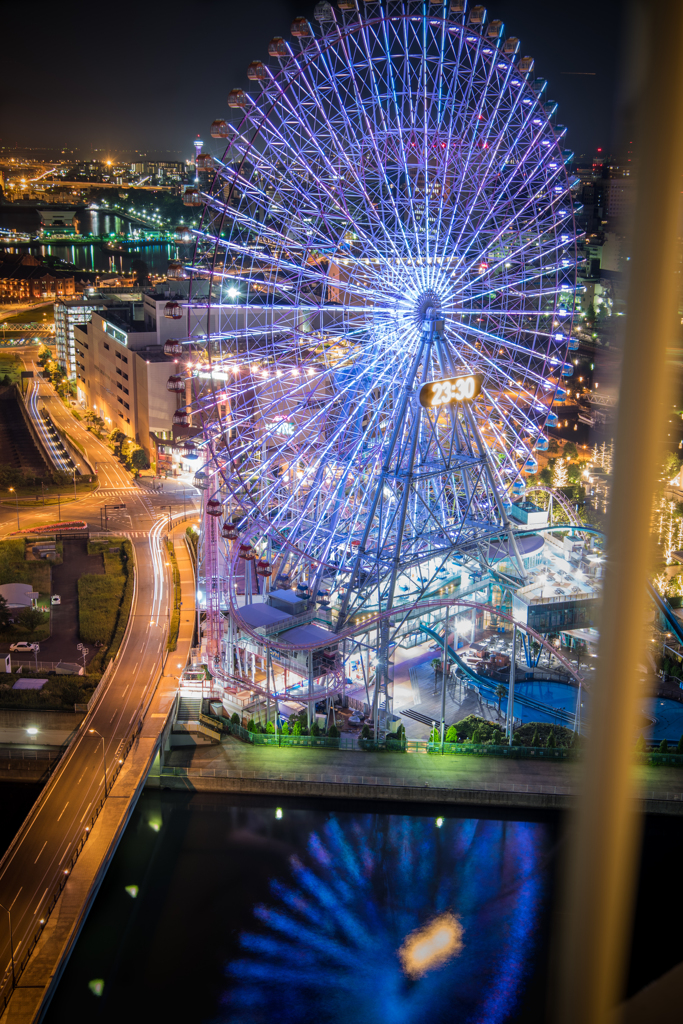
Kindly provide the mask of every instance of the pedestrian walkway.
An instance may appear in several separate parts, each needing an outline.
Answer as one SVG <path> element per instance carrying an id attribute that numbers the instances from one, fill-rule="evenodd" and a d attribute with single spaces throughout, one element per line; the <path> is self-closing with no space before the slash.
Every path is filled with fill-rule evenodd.
<path id="1" fill-rule="evenodd" d="M 175 749 L 166 754 L 164 770 L 154 772 L 149 783 L 167 788 L 228 793 L 285 793 L 313 796 L 406 800 L 515 807 L 567 808 L 579 793 L 584 773 L 581 761 L 513 760 L 485 756 L 266 746 L 253 746 L 227 736 L 219 745 Z M 683 815 L 683 769 L 641 765 L 632 768 L 647 810 Z"/>

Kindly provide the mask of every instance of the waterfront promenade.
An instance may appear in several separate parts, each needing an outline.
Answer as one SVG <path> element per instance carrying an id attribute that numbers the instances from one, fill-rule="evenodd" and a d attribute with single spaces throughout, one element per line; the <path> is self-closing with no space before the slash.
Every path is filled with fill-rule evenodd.
<path id="1" fill-rule="evenodd" d="M 580 761 L 518 760 L 472 755 L 413 753 L 296 747 L 252 746 L 227 736 L 220 745 L 175 749 L 166 754 L 161 774 L 156 765 L 147 785 L 202 792 L 215 792 L 423 802 L 517 808 L 568 809 L 581 789 L 583 767 Z M 683 814 L 683 768 L 640 765 L 633 768 L 646 810 L 660 813 Z"/>

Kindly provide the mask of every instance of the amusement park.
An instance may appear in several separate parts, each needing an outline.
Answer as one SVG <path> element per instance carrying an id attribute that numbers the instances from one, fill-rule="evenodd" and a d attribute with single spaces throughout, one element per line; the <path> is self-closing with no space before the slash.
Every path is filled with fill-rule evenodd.
<path id="1" fill-rule="evenodd" d="M 507 743 L 523 721 L 541 721 L 581 733 L 582 706 L 589 699 L 602 573 L 602 533 L 584 525 L 562 491 L 532 483 L 572 375 L 578 230 L 564 129 L 531 58 L 482 7 L 456 3 L 364 5 L 317 4 L 314 22 L 295 20 L 290 41 L 277 36 L 247 70 L 250 87 L 229 92 L 229 118 L 212 122 L 215 154 L 199 154 L 197 180 L 182 197 L 201 216 L 170 268 L 175 291 L 164 312 L 175 334 L 164 347 L 178 364 L 166 387 L 177 395 L 176 431 L 188 436 L 202 498 L 198 594 L 200 643 L 183 681 L 184 692 L 218 701 L 233 719 L 276 733 L 295 720 L 328 729 L 348 707 L 366 739 L 380 745 L 397 735 L 439 738 L 469 710 L 498 723 Z"/>

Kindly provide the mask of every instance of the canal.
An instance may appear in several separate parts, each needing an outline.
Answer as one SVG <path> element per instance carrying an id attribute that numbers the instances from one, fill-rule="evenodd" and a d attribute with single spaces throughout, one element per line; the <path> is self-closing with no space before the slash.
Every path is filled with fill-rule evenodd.
<path id="1" fill-rule="evenodd" d="M 44 1019 L 49 1024 L 69 1019 L 132 1024 L 154 1018 L 208 1024 L 256 1024 L 275 1021 L 291 1024 L 364 1024 L 463 1021 L 484 1024 L 540 1024 L 545 1020 L 548 965 L 556 870 L 563 848 L 561 819 L 554 815 L 524 816 L 446 809 L 441 812 L 422 806 L 368 805 L 146 791 L 138 803 Z M 647 816 L 628 987 L 632 993 L 683 959 L 683 887 L 664 884 L 665 870 L 683 841 L 682 818 Z"/>

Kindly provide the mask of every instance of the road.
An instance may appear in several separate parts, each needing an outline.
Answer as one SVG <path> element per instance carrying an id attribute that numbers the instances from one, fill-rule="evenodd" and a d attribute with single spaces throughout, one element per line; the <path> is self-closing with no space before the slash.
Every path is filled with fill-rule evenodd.
<path id="1" fill-rule="evenodd" d="M 48 383 L 40 383 L 40 395 L 55 421 L 68 423 L 69 433 L 85 448 L 87 456 L 97 462 L 98 475 L 105 486 L 68 504 L 68 518 L 82 518 L 99 531 L 101 506 L 106 502 L 124 501 L 127 507 L 109 520 L 109 529 L 130 534 L 136 557 L 136 594 L 128 636 L 98 703 L 44 791 L 36 814 L 26 822 L 0 866 L 0 903 L 11 912 L 15 960 L 19 962 L 44 913 L 58 878 L 82 833 L 95 801 L 103 794 L 105 763 L 111 772 L 120 742 L 134 728 L 149 688 L 155 682 L 161 663 L 169 617 L 169 586 L 163 540 L 167 526 L 167 511 L 160 507 L 172 505 L 173 516 L 182 517 L 183 493 L 177 490 L 158 495 L 138 487 L 105 446 L 99 442 L 68 413 Z M 11 957 L 7 914 L 0 912 L 0 993 L 11 981 Z M 56 521 L 54 505 L 25 514 L 26 526 Z M 12 507 L 0 509 L 0 537 L 17 529 Z M 195 490 L 185 495 L 188 510 L 194 505 Z"/>

